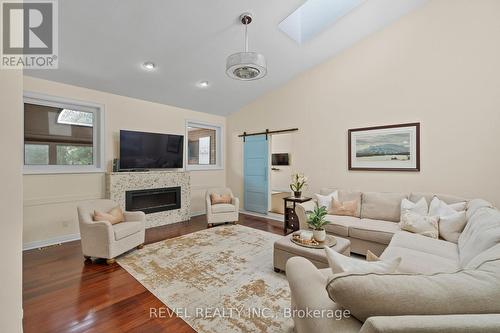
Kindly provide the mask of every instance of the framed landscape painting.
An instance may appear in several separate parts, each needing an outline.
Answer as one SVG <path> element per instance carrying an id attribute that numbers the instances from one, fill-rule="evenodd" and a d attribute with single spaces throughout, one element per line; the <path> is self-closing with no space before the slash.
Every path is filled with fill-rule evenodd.
<path id="1" fill-rule="evenodd" d="M 348 166 L 349 170 L 399 171 L 420 171 L 420 123 L 409 123 L 403 124 L 353 129 L 348 130 Z"/>

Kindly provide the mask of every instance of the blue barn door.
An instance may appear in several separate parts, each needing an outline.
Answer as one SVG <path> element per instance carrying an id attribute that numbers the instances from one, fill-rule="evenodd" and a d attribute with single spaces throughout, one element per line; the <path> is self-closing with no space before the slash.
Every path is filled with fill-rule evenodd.
<path id="1" fill-rule="evenodd" d="M 268 142 L 265 135 L 260 135 L 256 136 L 249 136 L 245 138 L 244 147 L 244 204 L 245 210 L 265 214 L 267 214 L 268 208 L 268 165 L 269 161 L 268 148 Z"/>

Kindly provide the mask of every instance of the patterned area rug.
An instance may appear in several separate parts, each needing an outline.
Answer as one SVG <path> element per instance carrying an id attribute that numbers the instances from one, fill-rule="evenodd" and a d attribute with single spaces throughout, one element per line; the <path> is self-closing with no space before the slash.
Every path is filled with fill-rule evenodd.
<path id="1" fill-rule="evenodd" d="M 290 292 L 286 276 L 273 272 L 273 243 L 282 236 L 239 225 L 217 227 L 148 245 L 139 251 L 134 251 L 118 259 L 119 264 L 166 305 L 198 332 L 203 333 L 236 332 L 292 332 L 293 321 L 285 315 L 285 309 L 290 307 Z"/>

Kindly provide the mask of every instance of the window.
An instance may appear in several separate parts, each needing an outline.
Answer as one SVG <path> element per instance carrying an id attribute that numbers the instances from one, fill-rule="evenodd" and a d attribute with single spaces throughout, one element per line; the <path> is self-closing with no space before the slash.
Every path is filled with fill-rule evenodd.
<path id="1" fill-rule="evenodd" d="M 103 128 L 103 106 L 78 102 L 74 102 L 52 97 L 25 93 L 24 98 L 24 164 L 25 173 L 63 173 L 86 172 L 103 172 L 103 136 L 101 132 Z"/>
<path id="2" fill-rule="evenodd" d="M 222 127 L 218 125 L 213 125 L 187 121 L 187 127 L 186 125 L 187 139 L 187 170 L 198 170 L 221 169 L 223 168 L 222 163 Z"/>

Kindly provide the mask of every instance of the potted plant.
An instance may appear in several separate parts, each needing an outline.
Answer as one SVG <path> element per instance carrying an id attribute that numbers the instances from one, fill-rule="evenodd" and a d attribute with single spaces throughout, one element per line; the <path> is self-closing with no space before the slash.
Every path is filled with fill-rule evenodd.
<path id="1" fill-rule="evenodd" d="M 290 188 L 294 193 L 295 198 L 300 198 L 302 193 L 302 189 L 307 185 L 307 179 L 304 175 L 299 173 L 296 173 L 292 175 L 292 183 L 290 184 Z"/>
<path id="2" fill-rule="evenodd" d="M 326 232 L 324 228 L 325 225 L 330 224 L 330 221 L 326 220 L 325 217 L 328 213 L 327 208 L 323 206 L 321 207 L 317 207 L 312 211 L 307 212 L 308 221 L 308 225 L 313 229 L 313 237 L 316 241 L 321 242 L 325 241 L 326 237 Z"/>

